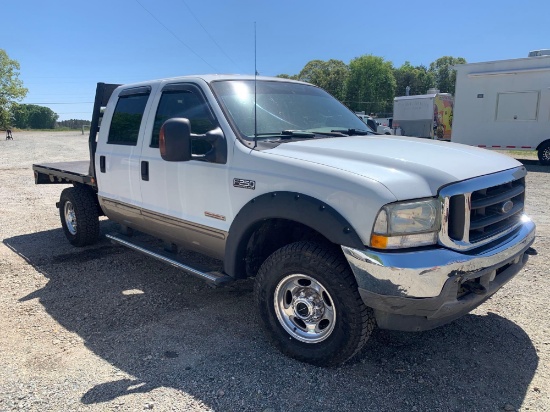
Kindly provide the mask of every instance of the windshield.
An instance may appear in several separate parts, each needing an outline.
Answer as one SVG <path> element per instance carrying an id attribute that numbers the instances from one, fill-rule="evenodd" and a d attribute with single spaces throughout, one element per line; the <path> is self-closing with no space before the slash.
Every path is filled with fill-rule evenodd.
<path id="1" fill-rule="evenodd" d="M 212 82 L 212 87 L 222 105 L 243 138 L 249 140 L 253 140 L 255 133 L 255 115 L 256 117 L 256 134 L 260 137 L 265 136 L 286 135 L 290 132 L 301 132 L 322 133 L 334 136 L 334 132 L 351 131 L 357 131 L 370 132 L 368 128 L 355 114 L 333 97 L 322 89 L 309 85 L 295 83 L 274 81 L 256 81 L 256 98 L 254 80 L 228 80 Z M 253 108 L 256 99 L 256 112 Z"/>

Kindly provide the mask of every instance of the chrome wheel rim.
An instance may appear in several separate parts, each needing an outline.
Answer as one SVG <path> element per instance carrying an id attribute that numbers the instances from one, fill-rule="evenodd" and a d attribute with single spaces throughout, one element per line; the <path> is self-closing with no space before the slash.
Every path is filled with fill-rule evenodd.
<path id="1" fill-rule="evenodd" d="M 541 156 L 543 161 L 549 161 L 550 159 L 550 146 L 547 146 L 542 152 L 542 156 Z"/>
<path id="2" fill-rule="evenodd" d="M 332 298 L 327 290 L 320 282 L 309 276 L 301 274 L 293 274 L 287 276 L 280 281 L 274 293 L 274 304 L 277 317 L 283 327 L 293 338 L 306 343 L 318 343 L 328 338 L 334 329 L 336 318 L 336 311 Z"/>
<path id="3" fill-rule="evenodd" d="M 77 222 L 75 213 L 74 208 L 71 202 L 67 201 L 64 206 L 64 212 L 65 222 L 68 230 L 72 235 L 76 235 L 77 231 Z"/>

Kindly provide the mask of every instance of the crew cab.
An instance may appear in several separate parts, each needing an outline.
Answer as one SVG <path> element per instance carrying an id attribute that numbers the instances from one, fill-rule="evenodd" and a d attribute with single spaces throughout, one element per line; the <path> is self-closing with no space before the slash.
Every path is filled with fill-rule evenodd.
<path id="1" fill-rule="evenodd" d="M 535 225 L 524 212 L 526 168 L 512 158 L 477 148 L 451 143 L 375 134 L 351 111 L 320 88 L 306 83 L 270 77 L 206 75 L 165 79 L 124 85 L 98 83 L 89 140 L 91 159 L 59 164 L 33 164 L 36 184 L 72 184 L 63 190 L 57 204 L 64 233 L 72 244 L 81 248 L 97 242 L 100 234 L 99 216 L 103 214 L 120 225 L 120 232 L 106 234 L 107 239 L 164 261 L 217 286 L 255 276 L 254 299 L 267 336 L 283 353 L 305 362 L 323 366 L 345 363 L 362 349 L 375 327 L 411 331 L 427 330 L 449 322 L 479 306 L 523 268 L 535 236 Z M 193 250 L 223 261 L 223 270 L 216 272 L 202 270 L 181 259 L 177 248 Z M 135 230 L 163 240 L 168 248 L 157 250 L 135 241 Z"/>

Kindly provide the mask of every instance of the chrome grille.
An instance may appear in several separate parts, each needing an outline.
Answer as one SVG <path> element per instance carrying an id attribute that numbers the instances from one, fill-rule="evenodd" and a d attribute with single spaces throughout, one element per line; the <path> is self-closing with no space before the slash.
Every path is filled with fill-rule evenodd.
<path id="1" fill-rule="evenodd" d="M 519 180 L 501 185 L 473 192 L 471 196 L 470 221 L 469 239 L 470 243 L 475 243 L 498 234 L 508 229 L 517 225 L 520 221 L 524 208 L 525 179 L 523 178 Z"/>
<path id="2" fill-rule="evenodd" d="M 440 234 L 440 243 L 453 249 L 466 250 L 488 243 L 514 230 L 520 225 L 524 210 L 525 190 L 525 179 L 526 171 L 524 167 L 519 167 L 508 171 L 473 179 L 449 186 L 441 190 L 440 196 L 443 208 L 442 228 Z"/>

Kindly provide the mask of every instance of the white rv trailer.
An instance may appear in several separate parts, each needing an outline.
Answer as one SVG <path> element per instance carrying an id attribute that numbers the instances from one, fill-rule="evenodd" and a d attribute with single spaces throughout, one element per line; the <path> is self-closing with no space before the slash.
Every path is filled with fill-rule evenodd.
<path id="1" fill-rule="evenodd" d="M 454 66 L 457 72 L 453 122 L 451 141 L 496 150 L 537 150 L 541 164 L 550 165 L 550 55 L 497 61 L 465 64 Z"/>
<path id="2" fill-rule="evenodd" d="M 423 95 L 402 96 L 394 98 L 393 113 L 393 130 L 399 130 L 399 135 L 445 140 L 450 140 L 453 115 L 453 95 L 446 93 L 441 93 L 437 92 Z"/>
<path id="3" fill-rule="evenodd" d="M 534 50 L 529 52 L 528 57 L 534 57 L 546 55 L 550 55 L 550 49 L 543 49 L 539 50 Z"/>

